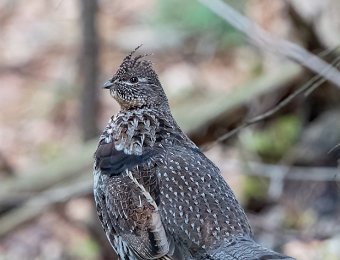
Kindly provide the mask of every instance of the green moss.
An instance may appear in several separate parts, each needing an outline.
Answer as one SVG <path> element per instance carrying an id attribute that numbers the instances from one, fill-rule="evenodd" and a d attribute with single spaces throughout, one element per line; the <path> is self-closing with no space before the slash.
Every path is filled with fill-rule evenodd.
<path id="1" fill-rule="evenodd" d="M 245 146 L 250 150 L 257 153 L 262 156 L 264 160 L 269 161 L 277 161 L 292 147 L 296 140 L 300 131 L 301 125 L 300 121 L 296 116 L 292 115 L 287 115 L 274 120 L 266 129 L 254 132 L 251 136 L 247 136 L 244 142 Z"/>
<path id="2" fill-rule="evenodd" d="M 73 247 L 71 252 L 72 258 L 73 259 L 93 260 L 98 259 L 99 255 L 99 249 L 97 243 L 92 239 L 89 238 L 87 239 L 80 240 L 78 244 L 74 247 Z"/>
<path id="3" fill-rule="evenodd" d="M 246 200 L 249 200 L 249 198 L 254 198 L 263 199 L 267 197 L 267 193 L 268 181 L 267 181 L 262 178 L 257 177 L 253 176 L 247 176 L 244 181 L 243 186 L 243 190 L 244 196 Z"/>
<path id="4" fill-rule="evenodd" d="M 39 154 L 40 154 L 43 161 L 47 162 L 52 160 L 57 157 L 61 155 L 63 151 L 63 148 L 61 143 L 56 141 L 53 141 L 49 142 L 45 142 L 39 145 Z"/>

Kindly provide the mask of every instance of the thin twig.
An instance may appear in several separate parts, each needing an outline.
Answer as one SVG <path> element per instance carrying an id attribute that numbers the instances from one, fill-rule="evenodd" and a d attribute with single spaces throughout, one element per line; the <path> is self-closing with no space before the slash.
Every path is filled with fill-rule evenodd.
<path id="1" fill-rule="evenodd" d="M 257 24 L 235 10 L 227 4 L 220 0 L 197 0 L 202 4 L 233 26 L 247 35 L 252 40 L 254 44 L 264 49 L 281 55 L 297 62 L 312 71 L 327 79 L 340 89 L 340 72 L 336 69 L 332 67 L 326 62 L 319 57 L 311 53 L 294 43 L 281 39 L 275 37 L 263 29 Z"/>
<path id="2" fill-rule="evenodd" d="M 335 151 L 340 148 L 340 143 L 338 144 L 337 144 L 328 151 L 328 154 L 330 154 L 334 152 Z"/>
<path id="3" fill-rule="evenodd" d="M 298 96 L 303 93 L 305 93 L 312 88 L 313 91 L 328 80 L 320 75 L 316 75 L 308 81 L 303 85 L 287 97 L 280 102 L 273 108 L 264 113 L 247 120 L 237 127 L 216 139 L 216 140 L 207 146 L 206 146 L 201 150 L 206 151 L 213 147 L 216 144 L 226 140 L 243 129 L 249 126 L 264 120 L 270 117 L 286 106 L 291 102 Z M 337 67 L 340 63 L 340 57 L 333 61 L 329 66 L 333 67 L 333 66 Z M 310 94 L 310 92 L 307 93 Z"/>

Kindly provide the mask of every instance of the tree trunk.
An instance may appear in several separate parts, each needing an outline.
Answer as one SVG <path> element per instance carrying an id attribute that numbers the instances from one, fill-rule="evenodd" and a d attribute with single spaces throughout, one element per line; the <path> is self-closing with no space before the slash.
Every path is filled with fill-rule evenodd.
<path id="1" fill-rule="evenodd" d="M 96 122 L 96 118 L 98 110 L 98 87 L 97 76 L 99 71 L 98 64 L 98 49 L 99 47 L 96 26 L 97 0 L 80 0 L 81 12 L 82 40 L 82 47 L 80 59 L 80 77 L 82 86 L 81 95 L 81 121 L 82 137 L 85 141 L 90 139 L 97 135 L 98 131 Z"/>

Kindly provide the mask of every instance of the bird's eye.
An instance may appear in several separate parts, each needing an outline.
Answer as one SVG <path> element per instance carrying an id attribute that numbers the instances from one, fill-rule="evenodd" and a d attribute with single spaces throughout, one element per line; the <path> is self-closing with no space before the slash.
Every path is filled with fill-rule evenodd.
<path id="1" fill-rule="evenodd" d="M 129 81 L 132 83 L 137 83 L 138 82 L 138 78 L 136 77 L 131 77 Z"/>

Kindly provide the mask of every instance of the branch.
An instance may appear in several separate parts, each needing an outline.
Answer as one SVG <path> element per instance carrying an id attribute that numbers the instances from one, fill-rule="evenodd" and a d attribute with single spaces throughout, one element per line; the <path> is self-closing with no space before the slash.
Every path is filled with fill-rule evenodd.
<path id="1" fill-rule="evenodd" d="M 253 42 L 253 43 L 261 48 L 281 55 L 297 62 L 315 73 L 320 75 L 332 83 L 340 89 L 340 72 L 331 66 L 326 62 L 317 56 L 309 52 L 303 48 L 291 42 L 277 38 L 270 34 L 255 23 L 232 8 L 221 0 L 197 0 L 202 4 L 233 26 L 247 35 Z"/>
<path id="2" fill-rule="evenodd" d="M 238 160 L 226 160 L 225 162 L 226 168 L 237 169 L 241 167 L 247 169 L 242 172 L 246 175 L 256 176 L 270 178 L 281 176 L 283 179 L 299 181 L 301 180 L 306 181 L 340 181 L 340 169 L 333 167 L 305 167 L 299 166 L 279 165 L 267 164 L 256 162 L 251 162 L 247 161 L 245 162 Z"/>
<path id="3" fill-rule="evenodd" d="M 4 236 L 16 228 L 30 221 L 39 215 L 44 211 L 56 204 L 65 202 L 73 198 L 83 196 L 89 194 L 91 191 L 92 179 L 90 174 L 84 178 L 79 178 L 72 182 L 66 185 L 64 184 L 54 188 L 47 190 L 36 196 L 28 200 L 25 204 L 18 208 L 11 211 L 0 218 L 0 238 Z"/>

